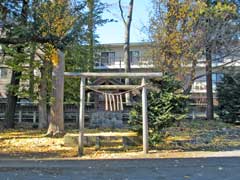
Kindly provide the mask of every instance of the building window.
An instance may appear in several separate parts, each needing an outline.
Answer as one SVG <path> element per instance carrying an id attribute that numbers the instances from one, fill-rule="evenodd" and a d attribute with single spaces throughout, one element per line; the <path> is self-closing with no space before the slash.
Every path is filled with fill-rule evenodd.
<path id="1" fill-rule="evenodd" d="M 212 76 L 212 81 L 213 89 L 216 90 L 217 83 L 221 82 L 223 78 L 224 74 L 220 73 L 213 73 Z"/>
<path id="2" fill-rule="evenodd" d="M 0 79 L 6 79 L 8 76 L 8 68 L 2 67 L 0 67 Z"/>
<path id="3" fill-rule="evenodd" d="M 217 65 L 219 63 L 223 63 L 224 61 L 224 57 L 223 59 L 224 55 L 224 54 L 219 52 L 218 54 L 213 54 L 212 57 L 212 63 L 213 65 Z"/>
<path id="4" fill-rule="evenodd" d="M 204 76 L 199 78 L 194 82 L 193 87 L 193 91 L 205 91 L 206 89 L 206 76 Z"/>
<path id="5" fill-rule="evenodd" d="M 139 53 L 140 55 L 139 51 L 130 51 L 129 57 L 130 55 L 129 59 L 130 57 L 130 63 L 133 64 L 138 64 L 139 62 L 140 57 Z"/>
<path id="6" fill-rule="evenodd" d="M 206 91 L 206 76 L 204 76 L 200 78 L 195 81 L 193 85 L 193 90 L 196 91 Z M 216 88 L 218 82 L 219 83 L 222 79 L 224 75 L 221 73 L 213 73 L 212 76 L 212 83 L 213 89 L 215 92 Z"/>
<path id="7" fill-rule="evenodd" d="M 101 55 L 101 64 L 104 65 L 109 65 L 114 64 L 115 60 L 115 52 L 102 52 Z"/>

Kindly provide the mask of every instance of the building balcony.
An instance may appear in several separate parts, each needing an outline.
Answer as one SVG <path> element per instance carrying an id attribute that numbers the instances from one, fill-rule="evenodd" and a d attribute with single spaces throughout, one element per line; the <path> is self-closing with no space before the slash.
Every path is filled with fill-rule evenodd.
<path id="1" fill-rule="evenodd" d="M 123 59 L 123 58 L 106 59 L 101 59 L 101 58 L 97 60 L 96 59 L 94 69 L 100 70 L 109 69 L 124 69 L 125 65 Z M 131 60 L 130 58 L 130 65 L 132 69 L 152 68 L 154 67 L 153 65 L 153 61 L 147 58 L 141 57 Z"/>

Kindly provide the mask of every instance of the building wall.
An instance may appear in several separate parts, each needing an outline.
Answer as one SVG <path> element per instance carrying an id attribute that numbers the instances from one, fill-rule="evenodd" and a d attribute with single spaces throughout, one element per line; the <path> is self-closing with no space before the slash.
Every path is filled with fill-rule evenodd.
<path id="1" fill-rule="evenodd" d="M 8 67 L 7 69 L 7 66 L 1 65 L 0 68 L 0 97 L 5 98 L 6 98 L 7 90 L 7 86 L 10 82 L 11 78 L 11 71 Z"/>
<path id="2" fill-rule="evenodd" d="M 123 48 L 123 44 L 104 44 L 103 47 L 99 52 L 97 57 L 95 61 L 95 65 L 94 69 L 97 70 L 105 70 L 114 69 L 118 70 L 120 69 L 124 69 L 123 55 L 124 53 Z M 153 68 L 153 65 L 151 61 L 151 58 L 149 58 L 150 52 L 149 43 L 132 43 L 130 47 L 130 58 L 132 59 L 131 66 L 132 69 Z M 107 55 L 109 56 L 108 61 L 106 60 L 105 56 L 107 56 L 106 53 L 110 53 Z"/>

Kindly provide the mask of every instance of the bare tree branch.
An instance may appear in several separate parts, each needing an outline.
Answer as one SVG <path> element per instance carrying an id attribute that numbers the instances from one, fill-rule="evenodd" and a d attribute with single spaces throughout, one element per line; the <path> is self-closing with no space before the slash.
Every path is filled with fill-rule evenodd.
<path id="1" fill-rule="evenodd" d="M 224 69 L 227 65 L 230 65 L 237 62 L 238 61 L 240 61 L 240 59 L 235 59 L 235 60 L 228 62 L 225 63 L 218 66 L 213 67 L 212 73 L 221 72 L 223 68 Z M 206 73 L 202 74 L 201 74 L 193 78 L 194 81 L 202 77 L 206 76 Z"/>
<path id="2" fill-rule="evenodd" d="M 125 25 L 127 24 L 125 19 L 124 16 L 122 7 L 121 2 L 121 0 L 117 1 L 119 2 L 119 8 L 121 13 L 121 17 Z"/>
<path id="3" fill-rule="evenodd" d="M 48 36 L 44 37 L 38 36 L 30 36 L 26 37 L 19 37 L 15 38 L 14 36 L 14 38 L 8 37 L 4 38 L 0 38 L 0 44 L 22 44 L 30 42 L 43 43 L 51 43 L 57 46 L 60 40 L 60 39 L 54 36 Z"/>

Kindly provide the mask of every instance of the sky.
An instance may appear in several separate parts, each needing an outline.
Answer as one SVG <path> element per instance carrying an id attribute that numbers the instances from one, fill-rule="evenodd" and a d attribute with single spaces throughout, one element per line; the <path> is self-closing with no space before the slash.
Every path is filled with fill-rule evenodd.
<path id="1" fill-rule="evenodd" d="M 102 44 L 109 43 L 123 43 L 124 41 L 124 26 L 120 15 L 120 11 L 118 5 L 118 0 L 102 0 L 103 3 L 106 3 L 111 4 L 108 9 L 110 9 L 103 14 L 103 18 L 107 18 L 117 20 L 117 22 L 111 22 L 106 24 L 101 27 L 98 27 L 97 32 L 97 33 L 99 37 L 98 41 Z M 132 20 L 130 38 L 130 42 L 140 42 L 147 39 L 147 36 L 145 32 L 144 34 L 144 26 L 147 26 L 149 18 L 149 13 L 150 13 L 149 9 L 151 9 L 151 0 L 134 0 L 133 12 L 133 16 Z M 127 7 L 129 0 L 122 0 L 123 7 L 126 14 L 128 10 Z"/>

